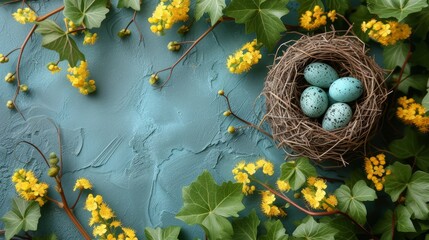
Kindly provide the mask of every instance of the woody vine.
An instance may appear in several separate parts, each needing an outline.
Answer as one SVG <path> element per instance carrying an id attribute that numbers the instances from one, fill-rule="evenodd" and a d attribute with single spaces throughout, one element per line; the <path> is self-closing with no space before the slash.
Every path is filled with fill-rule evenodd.
<path id="1" fill-rule="evenodd" d="M 358 165 L 355 178 L 334 180 L 321 176 L 309 159 L 303 157 L 287 161 L 280 166 L 280 177 L 273 179 L 276 166 L 264 157 L 253 161 L 242 161 L 232 168 L 232 177 L 236 183 L 228 182 L 218 185 L 208 172 L 204 172 L 189 186 L 183 189 L 184 205 L 175 217 L 190 225 L 196 224 L 203 227 L 207 239 L 355 239 L 413 239 L 428 237 L 429 213 L 428 205 L 429 193 L 429 173 L 428 144 L 429 120 L 428 65 L 424 58 L 428 48 L 427 40 L 429 8 L 427 1 L 421 0 L 410 3 L 395 0 L 383 1 L 368 0 L 357 6 L 351 6 L 349 1 L 318 1 L 299 0 L 299 26 L 292 26 L 283 22 L 281 18 L 289 12 L 287 0 L 233 0 L 228 4 L 222 0 L 199 0 L 195 2 L 194 17 L 190 20 L 191 0 L 161 0 L 146 23 L 137 23 L 136 18 L 141 6 L 141 0 L 119 0 L 116 7 L 132 9 L 133 15 L 128 24 L 117 33 L 118 37 L 125 38 L 136 32 L 142 42 L 141 26 L 149 27 L 153 33 L 161 36 L 179 22 L 184 24 L 177 29 L 182 35 L 191 30 L 194 21 L 204 21 L 203 16 L 208 15 L 210 26 L 195 41 L 171 41 L 166 48 L 171 51 L 179 51 L 188 46 L 173 65 L 157 71 L 150 76 L 149 83 L 160 89 L 174 77 L 174 70 L 183 59 L 220 24 L 244 23 L 247 33 L 256 33 L 256 40 L 246 43 L 236 52 L 225 58 L 226 69 L 235 75 L 249 71 L 263 56 L 260 50 L 265 47 L 272 52 L 282 39 L 282 35 L 288 28 L 310 34 L 324 31 L 323 27 L 332 24 L 342 27 L 344 22 L 353 23 L 353 30 L 363 41 L 383 47 L 384 67 L 390 70 L 391 75 L 389 85 L 393 92 L 389 109 L 386 114 L 386 129 L 396 129 L 395 134 L 385 134 L 386 139 L 392 139 L 379 146 L 375 143 L 368 143 L 374 156 L 362 156 L 363 164 Z M 63 6 L 46 13 L 35 13 L 30 2 L 17 0 L 3 3 L 3 7 L 14 7 L 17 11 L 11 15 L 19 23 L 33 25 L 21 45 L 0 56 L 0 62 L 7 67 L 11 57 L 17 55 L 15 69 L 5 75 L 5 82 L 16 85 L 14 96 L 5 103 L 8 108 L 15 109 L 24 117 L 19 108 L 18 95 L 31 90 L 31 81 L 20 78 L 21 64 L 25 59 L 25 50 L 33 34 L 41 34 L 42 46 L 58 53 L 58 59 L 54 59 L 46 65 L 47 70 L 54 74 L 61 71 L 60 61 L 68 61 L 68 81 L 85 96 L 96 91 L 96 82 L 90 78 L 90 64 L 75 42 L 78 38 L 86 45 L 95 45 L 99 37 L 94 31 L 102 25 L 110 8 L 114 7 L 108 0 L 65 0 Z M 6 231 L 0 231 L 8 239 L 36 239 L 41 207 L 49 201 L 62 209 L 85 239 L 138 239 L 136 231 L 123 225 L 108 204 L 108 197 L 84 192 L 89 191 L 94 187 L 88 178 L 77 179 L 73 191 L 77 191 L 74 201 L 70 202 L 67 189 L 63 189 L 61 180 L 63 171 L 60 129 L 56 126 L 60 147 L 58 153 L 44 154 L 39 147 L 29 142 L 21 142 L 36 149 L 47 166 L 47 174 L 51 177 L 61 201 L 56 200 L 48 194 L 49 184 L 40 181 L 32 171 L 18 168 L 11 179 L 19 196 L 13 200 L 11 210 L 2 218 Z M 239 214 L 245 207 L 242 202 L 243 196 L 260 194 L 260 211 L 269 218 L 264 223 L 265 233 L 257 231 L 261 221 L 255 210 L 245 217 Z M 380 219 L 368 223 L 366 203 L 387 195 L 390 199 L 389 205 Z M 308 215 L 288 236 L 281 220 L 287 217 L 288 207 L 293 207 Z M 147 239 L 177 239 L 181 228 L 173 226 L 162 229 L 145 228 L 144 233 Z M 217 93 L 227 101 L 227 110 L 222 114 L 226 117 L 232 117 L 270 137 L 269 131 L 238 116 L 228 98 L 228 94 L 222 90 Z M 85 209 L 89 211 L 89 225 L 92 229 L 92 236 L 75 216 L 73 210 L 80 198 L 86 194 Z M 246 130 L 230 125 L 226 131 L 231 134 Z M 65 17 L 60 21 L 52 17 L 61 15 Z M 206 194 L 196 195 L 204 188 Z M 213 194 L 221 197 L 216 199 L 212 198 Z"/>

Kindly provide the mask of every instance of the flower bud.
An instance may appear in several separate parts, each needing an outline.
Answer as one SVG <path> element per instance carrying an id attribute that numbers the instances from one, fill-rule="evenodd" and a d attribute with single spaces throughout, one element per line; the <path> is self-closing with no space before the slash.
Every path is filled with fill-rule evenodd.
<path id="1" fill-rule="evenodd" d="M 131 35 L 131 33 L 130 29 L 121 29 L 118 33 L 117 35 L 121 38 L 123 38 L 127 37 Z"/>
<path id="2" fill-rule="evenodd" d="M 5 77 L 5 81 L 8 83 L 10 83 L 14 82 L 16 78 L 15 75 L 9 72 Z"/>
<path id="3" fill-rule="evenodd" d="M 51 167 L 48 169 L 48 173 L 47 173 L 49 177 L 55 177 L 57 176 L 59 172 L 59 167 L 57 166 L 53 166 L 55 167 Z"/>
<path id="4" fill-rule="evenodd" d="M 10 60 L 9 59 L 8 57 L 3 55 L 4 54 L 0 54 L 0 63 L 6 63 Z"/>
<path id="5" fill-rule="evenodd" d="M 179 51 L 181 47 L 181 44 L 176 41 L 172 41 L 170 42 L 169 42 L 167 46 L 168 50 L 173 51 Z"/>
<path id="6" fill-rule="evenodd" d="M 186 25 L 182 25 L 177 31 L 177 33 L 184 35 L 185 34 L 188 32 L 189 32 L 190 28 Z"/>
<path id="7" fill-rule="evenodd" d="M 236 131 L 235 127 L 231 126 L 229 126 L 227 130 L 229 132 L 227 133 L 234 134 Z"/>
<path id="8" fill-rule="evenodd" d="M 27 92 L 29 88 L 28 87 L 26 84 L 21 84 L 19 87 L 21 92 Z"/>
<path id="9" fill-rule="evenodd" d="M 152 86 L 153 85 L 157 83 L 159 79 L 158 75 L 152 74 L 150 77 L 149 82 Z"/>
<path id="10" fill-rule="evenodd" d="M 57 166 L 57 165 L 59 161 L 59 160 L 56 156 L 55 158 L 51 158 L 49 159 L 49 163 L 51 167 Z"/>
<path id="11" fill-rule="evenodd" d="M 231 115 L 231 111 L 228 110 L 224 112 L 223 115 L 226 116 L 226 117 Z"/>
<path id="12" fill-rule="evenodd" d="M 224 94 L 224 90 L 219 90 L 218 93 L 218 95 L 223 96 Z"/>
<path id="13" fill-rule="evenodd" d="M 12 109 L 16 108 L 15 107 L 15 106 L 12 100 L 8 100 L 6 104 L 7 108 Z"/>

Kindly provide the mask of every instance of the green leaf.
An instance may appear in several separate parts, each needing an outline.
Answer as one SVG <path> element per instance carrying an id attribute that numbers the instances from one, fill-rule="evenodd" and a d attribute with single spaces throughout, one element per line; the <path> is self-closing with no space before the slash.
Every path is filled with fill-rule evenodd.
<path id="1" fill-rule="evenodd" d="M 1 220 L 5 223 L 5 236 L 7 240 L 11 239 L 14 235 L 18 234 L 22 230 L 27 231 L 31 230 L 35 231 L 37 228 L 38 222 L 41 215 L 40 210 L 38 203 L 33 201 L 29 202 L 21 198 L 14 198 L 12 202 L 12 209 L 3 216 Z"/>
<path id="2" fill-rule="evenodd" d="M 393 69 L 397 67 L 401 67 L 403 64 L 405 60 L 408 53 L 409 47 L 410 47 L 408 43 L 405 43 L 401 41 L 394 45 L 392 45 L 384 47 L 383 53 L 384 63 L 384 67 L 388 69 Z"/>
<path id="3" fill-rule="evenodd" d="M 416 164 L 420 169 L 425 171 L 429 171 L 429 146 L 422 144 L 427 141 L 418 134 L 417 131 L 411 128 L 407 127 L 404 132 L 404 137 L 401 139 L 397 139 L 391 142 L 389 146 L 389 150 L 391 151 L 394 156 L 400 159 L 405 159 L 413 157 Z"/>
<path id="4" fill-rule="evenodd" d="M 412 175 L 412 170 L 410 165 L 403 164 L 399 162 L 395 162 L 394 164 L 388 167 L 392 173 L 385 177 L 385 192 L 391 196 L 392 201 L 397 201 L 399 197 L 406 189 L 405 196 L 405 204 L 408 209 L 413 215 L 414 213 L 414 218 L 424 220 L 428 219 L 429 213 L 428 205 L 429 197 L 429 184 L 427 184 L 429 181 L 429 174 L 421 171 L 417 171 Z"/>
<path id="5" fill-rule="evenodd" d="M 402 77 L 401 82 L 398 87 L 398 89 L 402 92 L 406 94 L 408 93 L 410 87 L 417 90 L 422 91 L 422 92 L 426 90 L 426 83 L 428 79 L 428 75 L 420 74 L 411 74 L 404 72 L 403 76 Z"/>
<path id="6" fill-rule="evenodd" d="M 208 13 L 210 17 L 211 23 L 213 25 L 216 23 L 223 14 L 223 9 L 225 8 L 226 4 L 225 5 L 225 0 L 197 0 L 196 6 L 195 9 L 195 19 L 198 20 L 202 17 L 204 13 Z"/>
<path id="7" fill-rule="evenodd" d="M 395 210 L 396 218 L 396 226 L 398 231 L 401 232 L 416 232 L 416 230 L 410 218 L 411 218 L 411 214 L 408 209 L 404 206 L 402 205 L 398 205 Z"/>
<path id="8" fill-rule="evenodd" d="M 427 61 L 427 54 L 429 51 L 429 47 L 427 43 L 423 41 L 421 41 L 416 44 L 416 45 L 412 55 L 410 59 L 410 62 L 417 65 L 422 66 L 428 69 L 429 69 L 429 61 Z M 429 14 L 428 17 L 429 19 Z"/>
<path id="9" fill-rule="evenodd" d="M 80 51 L 77 46 L 73 39 L 70 38 L 68 34 L 61 29 L 54 21 L 48 19 L 41 22 L 36 23 L 39 25 L 36 32 L 42 35 L 42 46 L 48 49 L 56 51 L 59 55 L 60 61 L 64 60 L 68 61 L 70 66 L 73 67 L 77 64 L 79 60 L 85 60 L 85 56 Z"/>
<path id="10" fill-rule="evenodd" d="M 245 23 L 246 33 L 250 33 L 255 32 L 257 36 L 258 41 L 263 43 L 270 51 L 273 50 L 281 36 L 280 33 L 284 32 L 286 29 L 280 18 L 285 15 L 290 11 L 285 7 L 289 0 L 232 0 L 228 7 L 224 11 L 225 15 L 235 18 L 235 23 Z"/>
<path id="11" fill-rule="evenodd" d="M 354 220 L 360 224 L 365 224 L 366 220 L 367 211 L 365 205 L 361 202 L 366 201 L 372 201 L 377 198 L 375 191 L 367 186 L 364 180 L 359 180 L 353 187 L 351 191 L 347 185 L 342 185 L 334 192 L 338 200 L 338 206 L 340 210 L 349 214 Z"/>
<path id="12" fill-rule="evenodd" d="M 414 36 L 416 36 L 424 40 L 426 39 L 428 31 L 429 31 L 429 8 L 424 8 L 423 10 L 412 14 L 408 16 L 405 20 L 412 28 L 413 37 Z"/>
<path id="13" fill-rule="evenodd" d="M 393 219 L 393 214 L 391 210 L 390 209 L 386 211 L 382 218 L 379 219 L 375 225 L 373 230 L 375 234 L 382 234 L 381 239 L 379 240 L 392 240 L 393 238 L 393 233 L 394 227 L 392 219 Z"/>
<path id="14" fill-rule="evenodd" d="M 137 11 L 140 11 L 141 0 L 119 0 L 118 3 L 117 7 L 120 8 L 131 8 Z"/>
<path id="15" fill-rule="evenodd" d="M 349 0 L 330 0 L 326 2 L 327 4 L 327 8 L 330 10 L 336 10 L 336 12 L 341 14 L 344 15 L 345 13 L 349 8 Z"/>
<path id="16" fill-rule="evenodd" d="M 232 224 L 225 218 L 233 216 L 233 217 L 238 217 L 237 213 L 245 208 L 241 201 L 243 200 L 242 188 L 242 184 L 229 182 L 225 182 L 220 186 L 218 186 L 208 171 L 204 171 L 190 186 L 184 187 L 182 191 L 183 195 L 184 206 L 175 217 L 191 225 L 198 224 L 203 227 L 204 230 L 211 240 L 218 239 L 230 239 L 233 234 Z"/>
<path id="17" fill-rule="evenodd" d="M 424 97 L 421 104 L 424 106 L 422 107 L 425 107 L 427 113 L 429 110 L 429 90 Z M 429 79 L 428 82 L 429 84 Z"/>
<path id="18" fill-rule="evenodd" d="M 293 236 L 299 239 L 312 240 L 335 240 L 335 236 L 337 232 L 337 230 L 329 226 L 328 224 L 324 223 L 318 223 L 311 217 L 310 217 L 307 222 L 301 224 L 297 227 L 293 233 Z"/>
<path id="19" fill-rule="evenodd" d="M 84 24 L 86 28 L 91 29 L 100 27 L 101 23 L 106 17 L 106 14 L 110 11 L 107 7 L 107 0 L 64 0 L 64 6 L 65 4 L 64 12 L 64 16 L 68 18 L 76 24 L 79 25 Z"/>
<path id="20" fill-rule="evenodd" d="M 315 167 L 311 164 L 309 159 L 305 157 L 301 157 L 295 161 L 289 161 L 281 165 L 281 174 L 280 179 L 282 180 L 289 181 L 290 184 L 292 189 L 295 190 L 299 189 L 305 183 L 307 178 L 311 176 L 317 176 L 317 173 Z"/>
<path id="21" fill-rule="evenodd" d="M 145 235 L 148 240 L 178 240 L 178 238 L 180 231 L 181 228 L 177 226 L 171 226 L 163 229 L 158 227 L 158 228 L 153 229 L 153 228 L 146 227 L 145 230 Z"/>
<path id="22" fill-rule="evenodd" d="M 296 1 L 300 4 L 300 7 L 298 9 L 298 13 L 301 15 L 307 11 L 308 10 L 312 11 L 316 5 L 320 6 L 320 7 L 324 8 L 324 5 L 322 1 L 320 0 L 300 0 Z"/>
<path id="23" fill-rule="evenodd" d="M 356 228 L 354 224 L 350 222 L 351 221 L 343 216 L 337 216 L 335 217 L 325 217 L 320 220 L 321 223 L 325 223 L 332 228 L 338 230 L 338 232 L 335 236 L 335 240 L 358 240 L 357 236 L 356 235 Z"/>
<path id="24" fill-rule="evenodd" d="M 401 21 L 410 14 L 421 11 L 423 8 L 428 7 L 427 0 L 408 0 L 410 1 L 402 0 L 368 0 L 367 2 L 369 11 L 374 14 L 376 14 L 381 18 L 388 18 L 393 17 Z"/>
<path id="25" fill-rule="evenodd" d="M 369 38 L 368 34 L 363 32 L 361 28 L 361 25 L 363 21 L 368 21 L 374 17 L 369 11 L 367 7 L 362 5 L 360 5 L 355 9 L 357 10 L 350 15 L 350 20 L 353 24 L 353 30 L 356 35 L 364 42 L 368 42 L 370 38 Z"/>
<path id="26" fill-rule="evenodd" d="M 288 234 L 287 236 L 286 231 L 281 221 L 279 220 L 269 220 L 264 223 L 265 228 L 267 233 L 259 238 L 259 240 L 287 240 L 288 238 Z"/>
<path id="27" fill-rule="evenodd" d="M 233 239 L 238 240 L 256 240 L 257 238 L 257 228 L 260 223 L 260 221 L 257 215 L 256 214 L 255 210 L 252 210 L 250 214 L 246 217 L 239 219 L 235 219 L 232 224 L 234 232 Z"/>

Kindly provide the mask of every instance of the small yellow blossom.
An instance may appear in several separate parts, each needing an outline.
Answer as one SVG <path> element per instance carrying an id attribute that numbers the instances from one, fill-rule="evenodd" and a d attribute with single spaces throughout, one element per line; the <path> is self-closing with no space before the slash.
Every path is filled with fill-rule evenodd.
<path id="1" fill-rule="evenodd" d="M 325 190 L 327 187 L 326 181 L 324 179 L 313 177 L 307 177 L 307 185 L 301 192 L 304 198 L 311 208 L 316 209 L 323 209 L 329 211 L 333 211 L 333 210 L 337 204 L 336 196 L 332 195 L 328 197 L 325 196 L 327 195 Z"/>
<path id="2" fill-rule="evenodd" d="M 81 190 L 86 189 L 92 189 L 92 185 L 91 183 L 88 179 L 84 178 L 79 178 L 78 180 L 77 178 L 73 191 L 76 191 L 77 189 Z"/>
<path id="3" fill-rule="evenodd" d="M 263 173 L 267 175 L 272 176 L 274 173 L 274 167 L 273 163 L 267 161 L 264 165 L 262 169 L 263 169 Z"/>
<path id="4" fill-rule="evenodd" d="M 106 204 L 102 203 L 100 206 L 100 208 L 99 213 L 101 217 L 105 220 L 107 220 L 113 217 L 114 217 L 114 215 L 112 209 L 109 208 Z"/>
<path id="5" fill-rule="evenodd" d="M 301 15 L 300 20 L 300 26 L 305 29 L 308 30 L 313 30 L 318 28 L 327 24 L 327 16 L 333 23 L 336 19 L 336 11 L 332 10 L 326 13 L 320 6 L 316 5 L 315 7 L 314 5 L 313 11 L 307 11 Z"/>
<path id="6" fill-rule="evenodd" d="M 384 154 L 378 154 L 377 156 L 373 156 L 369 158 L 365 158 L 365 164 L 364 168 L 367 175 L 367 179 L 372 181 L 377 191 L 381 191 L 382 190 L 384 186 L 383 185 L 385 181 L 385 177 L 386 175 L 390 175 L 390 170 L 385 170 L 384 166 L 386 163 Z"/>
<path id="7" fill-rule="evenodd" d="M 164 34 L 164 31 L 170 29 L 176 22 L 188 20 L 189 16 L 188 14 L 190 7 L 190 0 L 161 0 L 155 9 L 151 17 L 148 18 L 148 22 L 151 24 L 150 29 L 153 33 L 160 35 Z"/>
<path id="8" fill-rule="evenodd" d="M 276 185 L 277 183 L 277 187 L 280 191 L 285 192 L 290 190 L 291 188 L 290 183 L 288 181 L 280 180 L 281 179 L 277 180 Z"/>
<path id="9" fill-rule="evenodd" d="M 325 199 L 325 200 L 322 204 L 322 208 L 329 212 L 330 211 L 334 211 L 334 209 L 338 204 L 338 203 L 337 199 L 335 195 L 330 195 L 329 197 Z"/>
<path id="10" fill-rule="evenodd" d="M 399 106 L 396 113 L 397 117 L 401 120 L 408 125 L 413 125 L 418 128 L 419 131 L 423 133 L 429 133 L 429 117 L 425 114 L 427 110 L 420 104 L 416 103 L 413 98 L 408 98 L 405 96 L 399 98 L 398 101 Z"/>
<path id="11" fill-rule="evenodd" d="M 94 45 L 96 42 L 98 38 L 98 37 L 97 33 L 91 33 L 87 31 L 86 33 L 85 31 L 85 36 L 83 42 L 84 45 Z"/>
<path id="12" fill-rule="evenodd" d="M 19 169 L 13 174 L 12 178 L 12 182 L 15 183 L 15 188 L 19 195 L 24 199 L 28 201 L 34 200 L 34 201 L 38 202 L 41 207 L 46 203 L 46 197 L 48 188 L 48 184 L 41 182 L 37 179 L 32 171 L 27 171 L 24 169 Z"/>
<path id="13" fill-rule="evenodd" d="M 84 208 L 89 211 L 92 211 L 97 209 L 98 208 L 97 201 L 96 203 L 95 199 L 92 194 L 89 194 L 86 200 L 85 206 Z"/>
<path id="14" fill-rule="evenodd" d="M 248 172 L 249 176 L 250 175 L 256 174 L 255 173 L 257 169 L 256 170 L 256 165 L 253 163 L 248 163 L 244 168 L 244 170 Z"/>
<path id="15" fill-rule="evenodd" d="M 35 22 L 37 18 L 37 16 L 35 12 L 29 8 L 23 8 L 25 9 L 18 8 L 16 12 L 12 14 L 12 15 L 16 21 L 22 24 L 31 23 L 31 22 Z"/>
<path id="16" fill-rule="evenodd" d="M 367 22 L 365 21 L 361 23 L 361 28 L 364 33 L 368 32 L 368 36 L 378 42 L 385 46 L 390 45 L 394 45 L 398 41 L 407 39 L 411 34 L 411 27 L 405 23 L 401 23 L 393 21 L 388 21 L 384 23 L 375 19 L 371 19 L 371 20 Z"/>
<path id="17" fill-rule="evenodd" d="M 56 64 L 58 63 L 55 63 L 51 62 L 46 65 L 46 66 L 49 71 L 53 74 L 57 73 L 61 71 L 61 68 Z"/>
<path id="18" fill-rule="evenodd" d="M 278 206 L 274 205 L 274 203 L 276 199 L 275 195 L 269 191 L 262 191 L 261 194 L 262 197 L 261 202 L 261 209 L 263 213 L 267 216 L 272 217 L 281 217 L 286 216 L 286 214 L 283 209 L 279 208 Z"/>
<path id="19" fill-rule="evenodd" d="M 87 62 L 85 61 L 81 61 L 79 66 L 75 67 L 69 67 L 67 71 L 71 74 L 66 75 L 68 76 L 67 77 L 72 84 L 72 86 L 78 88 L 80 93 L 84 95 L 86 95 L 95 92 L 96 88 L 94 80 L 91 80 L 87 81 L 88 77 L 89 78 L 90 74 L 89 70 L 87 68 Z"/>
<path id="20" fill-rule="evenodd" d="M 262 44 L 258 43 L 256 39 L 255 39 L 251 42 L 249 42 L 245 44 L 242 48 L 237 51 L 232 55 L 229 56 L 227 60 L 227 66 L 228 70 L 232 73 L 239 74 L 249 71 L 253 65 L 257 64 L 262 57 L 262 56 L 259 49 L 262 47 Z"/>
<path id="21" fill-rule="evenodd" d="M 105 224 L 101 224 L 97 226 L 96 226 L 93 231 L 93 234 L 95 237 L 100 236 L 100 237 L 104 235 L 107 231 L 106 225 Z"/>

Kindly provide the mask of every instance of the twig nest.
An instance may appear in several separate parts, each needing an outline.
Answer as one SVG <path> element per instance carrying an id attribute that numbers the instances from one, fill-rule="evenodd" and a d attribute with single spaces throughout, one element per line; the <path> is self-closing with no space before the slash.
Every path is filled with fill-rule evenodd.
<path id="1" fill-rule="evenodd" d="M 341 161 L 344 165 L 348 162 L 344 157 L 346 153 L 357 150 L 365 144 L 376 128 L 382 114 L 387 96 L 387 92 L 384 82 L 384 75 L 383 71 L 372 58 L 366 55 L 367 51 L 364 43 L 357 37 L 346 32 L 343 36 L 334 31 L 310 36 L 302 36 L 298 41 L 290 41 L 283 44 L 287 49 L 282 56 L 276 57 L 276 61 L 267 76 L 263 93 L 266 99 L 267 114 L 266 119 L 272 130 L 273 136 L 279 147 L 289 148 L 294 151 L 292 154 L 308 157 L 316 161 L 331 160 Z M 303 74 L 305 67 L 312 62 L 322 62 L 330 65 L 336 70 L 340 77 L 353 77 L 362 81 L 363 93 L 361 97 L 351 105 L 353 112 L 352 120 L 345 127 L 332 131 L 328 131 L 322 128 L 321 120 L 310 118 L 304 115 L 300 105 L 300 98 L 304 89 L 310 85 L 305 80 Z"/>

